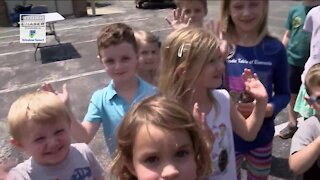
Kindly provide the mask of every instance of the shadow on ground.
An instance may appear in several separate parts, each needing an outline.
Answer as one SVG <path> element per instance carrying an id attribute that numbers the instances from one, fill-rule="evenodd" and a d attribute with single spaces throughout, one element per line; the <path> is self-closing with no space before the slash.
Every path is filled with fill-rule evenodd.
<path id="1" fill-rule="evenodd" d="M 63 44 L 53 45 L 49 46 L 45 46 L 40 48 L 40 52 L 41 60 L 42 64 L 45 64 L 58 61 L 67 60 L 72 59 L 81 58 L 81 56 L 71 43 L 65 43 Z M 37 57 L 35 57 L 36 59 L 37 61 Z"/>
<path id="2" fill-rule="evenodd" d="M 286 158 L 284 158 L 272 156 L 272 165 L 270 175 L 281 178 L 286 179 L 292 179 L 293 175 L 291 171 L 289 171 L 288 163 L 288 159 Z M 274 166 L 275 164 L 276 166 L 276 167 Z M 278 170 L 281 169 L 281 171 Z"/>

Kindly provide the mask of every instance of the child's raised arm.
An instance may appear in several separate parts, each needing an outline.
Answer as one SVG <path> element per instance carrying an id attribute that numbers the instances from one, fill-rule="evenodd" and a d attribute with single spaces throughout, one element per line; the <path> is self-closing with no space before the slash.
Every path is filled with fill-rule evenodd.
<path id="1" fill-rule="evenodd" d="M 208 126 L 205 120 L 205 113 L 201 112 L 200 111 L 198 103 L 195 103 L 193 107 L 193 111 L 192 113 L 194 118 L 197 122 L 200 128 L 201 128 L 206 140 L 208 142 L 208 146 L 210 150 L 211 149 L 213 144 L 214 144 L 215 139 L 213 134 L 211 130 Z"/>
<path id="2" fill-rule="evenodd" d="M 191 22 L 191 18 L 187 18 L 185 15 L 185 11 L 181 10 L 183 9 L 178 8 L 174 10 L 173 11 L 173 18 L 172 20 L 167 17 L 165 19 L 171 27 L 175 30 L 176 30 L 184 28 L 189 27 Z"/>
<path id="3" fill-rule="evenodd" d="M 320 136 L 317 138 L 311 143 L 301 150 L 294 153 L 289 156 L 289 167 L 292 171 L 294 174 L 298 175 L 302 174 L 312 167 L 312 166 L 318 159 L 320 155 Z"/>
<path id="4" fill-rule="evenodd" d="M 51 84 L 47 83 L 46 83 L 42 85 L 40 89 L 46 91 L 52 92 L 54 93 L 63 101 L 67 108 L 69 113 L 70 118 L 72 119 L 71 130 L 72 137 L 74 138 L 76 142 L 81 143 L 90 143 L 93 138 L 98 130 L 100 126 L 100 123 L 93 123 L 85 121 L 81 122 L 77 120 L 72 112 L 69 101 L 69 97 L 66 84 L 64 84 L 62 88 L 62 92 L 59 92 L 54 89 Z"/>
<path id="5" fill-rule="evenodd" d="M 259 80 L 256 74 L 252 74 L 251 69 L 244 69 L 242 76 L 245 86 L 245 90 L 249 95 L 255 99 L 255 105 L 251 114 L 246 120 L 237 109 L 233 101 L 231 99 L 231 119 L 233 128 L 235 132 L 245 140 L 249 141 L 253 141 L 256 137 L 256 136 L 259 131 L 264 119 L 267 104 L 268 96 L 266 91 L 263 85 Z"/>

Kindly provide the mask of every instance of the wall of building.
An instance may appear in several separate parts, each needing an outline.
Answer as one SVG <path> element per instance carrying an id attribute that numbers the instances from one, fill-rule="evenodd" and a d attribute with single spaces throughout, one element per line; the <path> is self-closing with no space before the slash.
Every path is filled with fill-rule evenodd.
<path id="1" fill-rule="evenodd" d="M 0 27 L 7 26 L 9 26 L 10 25 L 7 12 L 6 5 L 4 0 L 0 0 Z"/>
<path id="2" fill-rule="evenodd" d="M 33 6 L 42 5 L 46 5 L 48 8 L 48 12 L 59 12 L 61 15 L 66 16 L 73 15 L 77 17 L 87 16 L 87 13 L 86 0 L 0 0 L 0 27 L 3 26 L 11 26 L 10 13 L 14 13 L 14 9 L 16 5 L 32 4 Z"/>
<path id="3" fill-rule="evenodd" d="M 9 0 L 5 0 L 9 13 L 12 13 L 15 6 L 18 4 L 22 5 L 25 1 L 26 4 L 31 4 L 35 6 L 38 5 L 45 5 L 48 7 L 48 11 L 51 12 L 58 12 L 62 15 L 70 15 L 74 14 L 72 0 L 31 0 L 13 0 L 15 1 Z"/>

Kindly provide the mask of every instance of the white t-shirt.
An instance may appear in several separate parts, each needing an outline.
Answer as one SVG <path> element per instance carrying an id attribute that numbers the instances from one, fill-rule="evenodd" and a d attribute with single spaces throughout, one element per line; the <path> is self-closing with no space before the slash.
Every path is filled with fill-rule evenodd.
<path id="1" fill-rule="evenodd" d="M 301 78 L 301 79 L 304 84 L 305 77 L 308 70 L 314 65 L 320 63 L 320 6 L 319 6 L 312 8 L 309 12 L 306 17 L 305 22 L 303 29 L 306 31 L 311 33 L 310 53 L 310 56 L 306 63 L 304 68 L 304 72 L 302 73 Z"/>
<path id="2" fill-rule="evenodd" d="M 235 153 L 233 136 L 233 132 L 231 123 L 230 112 L 230 98 L 229 93 L 225 90 L 213 90 L 212 93 L 219 105 L 218 111 L 218 115 L 216 115 L 216 111 L 213 106 L 211 110 L 208 115 L 207 113 L 206 119 L 207 125 L 212 131 L 215 137 L 215 141 L 213 145 L 213 148 L 210 154 L 212 163 L 213 173 L 208 179 L 221 180 L 233 180 L 237 179 L 236 168 Z"/>

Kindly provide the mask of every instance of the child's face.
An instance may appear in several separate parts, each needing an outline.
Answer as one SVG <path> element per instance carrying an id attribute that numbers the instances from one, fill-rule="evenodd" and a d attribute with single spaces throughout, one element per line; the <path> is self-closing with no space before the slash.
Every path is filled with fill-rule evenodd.
<path id="1" fill-rule="evenodd" d="M 27 123 L 26 131 L 20 141 L 15 143 L 16 146 L 21 149 L 28 154 L 31 155 L 34 160 L 38 163 L 42 165 L 55 165 L 62 162 L 68 154 L 71 141 L 70 137 L 70 124 L 63 120 L 61 120 L 53 124 L 41 124 L 35 123 L 31 121 Z"/>
<path id="2" fill-rule="evenodd" d="M 198 27 L 202 27 L 203 26 L 203 22 L 206 15 L 206 11 L 204 5 L 199 1 L 195 1 L 187 0 L 181 2 L 181 7 L 179 7 L 184 11 L 187 18 L 191 18 L 191 24 L 194 26 Z"/>
<path id="3" fill-rule="evenodd" d="M 200 74 L 196 82 L 196 87 L 211 89 L 219 87 L 222 83 L 222 79 L 224 71 L 224 58 L 221 56 L 216 56 L 218 57 L 217 59 L 213 59 L 205 65 Z"/>
<path id="4" fill-rule="evenodd" d="M 189 135 L 184 131 L 167 131 L 160 128 L 151 124 L 147 124 L 140 127 L 134 140 L 133 151 L 133 171 L 134 176 L 135 174 L 139 180 L 149 179 L 147 180 L 168 179 L 179 179 L 183 180 L 188 179 L 196 179 L 197 175 L 196 174 L 197 167 L 193 147 L 193 143 Z"/>
<path id="5" fill-rule="evenodd" d="M 157 43 L 153 43 L 141 42 L 139 48 L 139 69 L 146 70 L 152 70 L 157 69 L 160 60 L 159 51 L 159 47 Z"/>
<path id="6" fill-rule="evenodd" d="M 133 46 L 130 43 L 124 42 L 117 45 L 114 45 L 104 49 L 100 50 L 100 59 L 107 73 L 114 81 L 123 82 L 135 76 L 138 61 L 137 60 L 137 54 L 134 50 Z"/>
<path id="7" fill-rule="evenodd" d="M 310 106 L 310 107 L 314 109 L 318 112 L 320 112 L 320 87 L 314 87 L 310 88 L 311 93 L 310 96 L 305 97 L 305 99 Z"/>
<path id="8" fill-rule="evenodd" d="M 239 0 L 231 0 L 230 7 L 229 6 L 230 14 L 231 18 L 234 24 L 236 29 L 238 32 L 249 33 L 257 31 L 259 25 L 262 20 L 264 11 L 264 1 L 252 0 L 247 1 Z"/>

